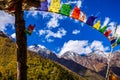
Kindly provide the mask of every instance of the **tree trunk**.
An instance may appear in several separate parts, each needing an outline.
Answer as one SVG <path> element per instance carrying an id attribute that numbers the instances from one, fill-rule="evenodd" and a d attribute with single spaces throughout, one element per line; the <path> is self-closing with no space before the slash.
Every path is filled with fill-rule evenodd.
<path id="1" fill-rule="evenodd" d="M 24 14 L 22 10 L 22 4 L 23 0 L 19 0 L 16 4 L 15 7 L 16 5 L 15 14 L 15 22 L 16 36 L 17 50 L 17 80 L 27 80 L 27 63 L 26 65 L 27 61 L 27 38 L 25 32 L 24 34 L 25 27 Z"/>

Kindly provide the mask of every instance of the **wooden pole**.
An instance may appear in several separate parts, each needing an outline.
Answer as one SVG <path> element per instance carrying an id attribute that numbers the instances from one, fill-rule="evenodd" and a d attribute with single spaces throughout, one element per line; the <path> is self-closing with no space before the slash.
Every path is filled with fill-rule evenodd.
<path id="1" fill-rule="evenodd" d="M 22 10 L 22 4 L 23 0 L 20 0 L 16 2 L 15 7 L 15 22 L 16 36 L 16 42 L 18 47 L 17 48 L 17 80 L 27 80 L 27 63 L 26 65 L 27 61 L 27 38 L 25 32 L 24 34 L 25 26 L 24 15 L 23 17 L 24 14 Z"/>
<path id="2" fill-rule="evenodd" d="M 112 48 L 107 60 L 109 60 L 107 62 L 108 66 L 107 64 L 107 70 L 105 80 L 109 80 L 109 76 L 110 68 L 110 64 L 112 56 L 113 48 Z"/>

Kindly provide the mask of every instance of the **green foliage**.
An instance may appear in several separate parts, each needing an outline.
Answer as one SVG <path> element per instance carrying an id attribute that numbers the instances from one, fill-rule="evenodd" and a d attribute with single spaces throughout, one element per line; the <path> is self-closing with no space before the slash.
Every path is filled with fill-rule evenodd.
<path id="1" fill-rule="evenodd" d="M 87 80 L 83 78 L 84 77 L 79 76 L 76 74 L 68 70 L 64 67 L 59 64 L 48 59 L 46 59 L 42 57 L 35 53 L 28 51 L 27 66 L 28 64 L 28 80 Z M 0 80 L 16 80 L 17 71 L 16 66 L 17 66 L 16 61 L 16 47 L 15 43 L 11 41 L 7 38 L 0 37 Z"/>

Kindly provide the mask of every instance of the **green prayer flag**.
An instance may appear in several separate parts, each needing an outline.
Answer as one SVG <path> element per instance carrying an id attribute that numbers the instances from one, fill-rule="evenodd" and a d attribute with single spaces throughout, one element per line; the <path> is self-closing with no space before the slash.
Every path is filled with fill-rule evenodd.
<path id="1" fill-rule="evenodd" d="M 25 29 L 24 31 L 26 34 L 31 35 L 31 31 L 30 33 L 29 31 Z"/>
<path id="2" fill-rule="evenodd" d="M 120 38 L 118 38 L 117 43 L 118 44 L 120 44 Z"/>
<path id="3" fill-rule="evenodd" d="M 100 32 L 103 33 L 104 33 L 107 28 L 107 26 L 103 26 L 105 27 L 99 29 Z"/>
<path id="4" fill-rule="evenodd" d="M 63 4 L 61 8 L 60 13 L 61 14 L 68 16 L 70 15 L 70 12 L 72 8 L 71 5 L 67 4 Z"/>

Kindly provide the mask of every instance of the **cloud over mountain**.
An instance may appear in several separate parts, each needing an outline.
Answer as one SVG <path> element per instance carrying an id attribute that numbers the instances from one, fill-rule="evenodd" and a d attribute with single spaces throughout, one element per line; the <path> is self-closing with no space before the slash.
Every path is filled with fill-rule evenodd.
<path id="1" fill-rule="evenodd" d="M 86 40 L 81 40 L 83 41 L 79 40 L 69 40 L 69 41 L 64 43 L 63 47 L 61 48 L 60 55 L 64 54 L 65 52 L 70 51 L 80 54 L 84 54 L 82 53 L 87 54 L 95 50 L 99 49 L 101 51 L 106 51 L 110 49 L 108 47 L 104 47 L 102 43 L 103 42 L 97 41 L 96 40 L 91 43 L 90 43 Z"/>

